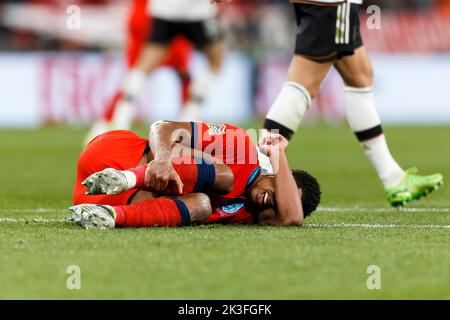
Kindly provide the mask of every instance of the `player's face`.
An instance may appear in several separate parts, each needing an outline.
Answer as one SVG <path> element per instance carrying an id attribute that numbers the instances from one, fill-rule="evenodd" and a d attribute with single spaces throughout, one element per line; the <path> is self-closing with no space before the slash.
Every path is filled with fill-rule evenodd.
<path id="1" fill-rule="evenodd" d="M 261 208 L 271 208 L 275 207 L 275 181 L 274 176 L 270 175 L 262 175 L 258 179 L 253 186 L 250 191 L 250 197 L 251 202 Z"/>

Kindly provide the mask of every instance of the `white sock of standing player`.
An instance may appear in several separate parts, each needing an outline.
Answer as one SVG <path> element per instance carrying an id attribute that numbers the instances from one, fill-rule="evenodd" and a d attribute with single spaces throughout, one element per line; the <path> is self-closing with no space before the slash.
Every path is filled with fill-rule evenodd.
<path id="1" fill-rule="evenodd" d="M 346 87 L 345 92 L 345 106 L 347 118 L 351 128 L 363 146 L 366 155 L 376 171 L 380 179 L 385 186 L 395 185 L 401 181 L 404 177 L 404 171 L 393 158 L 388 148 L 381 126 L 381 121 L 374 106 L 372 88 L 356 88 Z M 266 117 L 264 127 L 268 129 L 276 129 L 285 137 L 290 138 L 297 130 L 305 114 L 311 103 L 311 98 L 307 90 L 299 84 L 292 82 L 286 82 L 273 104 Z"/>
<path id="2" fill-rule="evenodd" d="M 372 87 L 362 88 L 355 88 L 346 86 L 345 89 L 345 107 L 348 123 L 363 147 L 365 153 L 378 175 L 384 186 L 389 186 L 397 184 L 403 180 L 405 174 L 404 171 L 394 159 L 389 150 L 381 125 L 381 121 L 374 105 L 374 101 Z"/>
<path id="3" fill-rule="evenodd" d="M 194 78 L 191 86 L 190 93 L 190 99 L 186 104 L 183 113 L 182 118 L 185 120 L 201 120 L 202 117 L 201 112 L 201 106 L 204 102 L 205 98 L 208 94 L 211 88 L 217 73 L 208 68 L 198 76 Z"/>
<path id="4" fill-rule="evenodd" d="M 114 112 L 112 119 L 112 129 L 130 129 L 132 125 L 133 120 L 135 113 L 135 103 L 137 99 L 141 93 L 146 80 L 146 76 L 145 72 L 139 69 L 131 69 L 128 73 L 124 82 L 123 89 L 123 97 L 117 106 Z"/>
<path id="5" fill-rule="evenodd" d="M 269 129 L 271 132 L 278 133 L 289 139 L 295 133 L 301 122 L 307 109 L 308 109 L 311 103 L 311 97 L 306 88 L 299 84 L 294 82 L 286 82 L 272 105 L 266 117 L 264 125 L 265 130 L 263 130 L 260 138 L 260 142 L 268 132 Z M 260 154 L 259 159 L 260 165 L 264 168 L 269 168 L 265 171 L 273 172 L 268 158 Z"/>
<path id="6" fill-rule="evenodd" d="M 306 88 L 299 84 L 294 82 L 286 82 L 275 100 L 266 116 L 264 127 L 265 128 L 272 131 L 276 130 L 288 139 L 295 133 L 301 122 L 307 109 L 308 109 L 311 104 L 311 97 Z"/>

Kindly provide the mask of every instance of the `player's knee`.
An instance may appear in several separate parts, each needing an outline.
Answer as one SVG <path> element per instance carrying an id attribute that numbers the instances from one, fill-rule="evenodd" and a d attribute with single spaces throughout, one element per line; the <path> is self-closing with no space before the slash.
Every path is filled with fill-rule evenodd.
<path id="1" fill-rule="evenodd" d="M 304 85 L 304 86 L 309 94 L 310 94 L 311 99 L 313 99 L 319 94 L 320 88 L 320 83 L 311 83 Z"/>
<path id="2" fill-rule="evenodd" d="M 212 208 L 211 203 L 209 198 L 206 194 L 200 193 L 194 193 L 187 196 L 187 199 L 183 200 L 187 207 L 189 211 L 191 218 L 192 222 L 197 224 L 205 222 L 208 219 L 212 212 Z"/>
<path id="3" fill-rule="evenodd" d="M 223 55 L 221 52 L 217 52 L 211 56 L 209 60 L 209 62 L 210 70 L 215 73 L 219 72 L 220 69 L 223 63 Z"/>
<path id="4" fill-rule="evenodd" d="M 353 73 L 343 79 L 347 87 L 348 86 L 358 88 L 364 88 L 372 86 L 373 82 L 373 70 L 370 68 L 366 68 L 368 69 L 363 69 Z"/>
<path id="5" fill-rule="evenodd" d="M 313 79 L 304 79 L 304 78 L 300 81 L 295 81 L 295 82 L 304 87 L 309 95 L 311 100 L 313 100 L 319 93 L 321 84 L 321 80 Z"/>
<path id="6" fill-rule="evenodd" d="M 223 43 L 219 42 L 214 42 L 205 48 L 204 51 L 207 56 L 209 63 L 210 70 L 215 73 L 219 71 L 222 66 L 224 58 L 224 48 Z"/>

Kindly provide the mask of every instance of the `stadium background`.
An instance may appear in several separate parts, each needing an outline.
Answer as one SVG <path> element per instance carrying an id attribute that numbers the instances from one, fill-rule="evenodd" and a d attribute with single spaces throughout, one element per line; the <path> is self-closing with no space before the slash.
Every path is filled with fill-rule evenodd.
<path id="1" fill-rule="evenodd" d="M 48 123 L 62 123 L 84 124 L 99 116 L 123 78 L 125 64 L 122 54 L 126 33 L 127 13 L 130 1 L 114 0 L 69 1 L 55 0 L 32 0 L 28 1 L 3 1 L 0 10 L 0 86 L 2 93 L 0 127 L 22 127 L 37 126 Z M 385 124 L 450 123 L 450 102 L 448 88 L 450 81 L 450 0 L 411 1 L 366 1 L 362 13 L 362 32 L 375 68 L 375 94 L 377 107 Z M 221 19 L 228 50 L 224 66 L 206 101 L 204 116 L 205 120 L 239 122 L 247 121 L 255 115 L 264 116 L 282 85 L 291 56 L 295 29 L 291 9 L 287 1 L 237 0 L 221 7 Z M 163 68 L 149 78 L 145 92 L 139 103 L 138 119 L 147 122 L 163 118 L 176 119 L 180 106 L 179 82 L 173 70 Z M 344 120 L 342 82 L 336 72 L 331 72 L 307 119 L 337 122 Z M 365 9 L 374 3 L 382 7 L 381 29 L 368 29 L 366 23 L 369 14 Z M 70 6 L 74 4 L 81 7 L 81 29 L 67 28 L 67 21 L 71 14 Z M 195 54 L 191 64 L 192 75 L 206 66 L 203 56 Z"/>

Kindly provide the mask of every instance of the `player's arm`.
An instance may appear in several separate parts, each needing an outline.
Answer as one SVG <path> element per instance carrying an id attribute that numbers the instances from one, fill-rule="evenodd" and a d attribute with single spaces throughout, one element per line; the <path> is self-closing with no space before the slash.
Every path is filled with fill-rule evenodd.
<path id="1" fill-rule="evenodd" d="M 153 124 L 150 129 L 150 146 L 154 159 L 148 165 L 146 170 L 144 183 L 146 187 L 158 191 L 166 189 L 170 181 L 173 181 L 177 187 L 180 194 L 183 194 L 183 183 L 173 166 L 170 160 L 176 157 L 196 156 L 200 155 L 203 159 L 208 156 L 191 149 L 192 126 L 192 122 L 180 122 L 160 121 Z M 228 193 L 232 189 L 234 182 L 234 177 L 228 166 L 218 163 L 211 156 L 207 159 L 214 163 L 215 179 L 213 191 L 219 193 Z"/>
<path id="2" fill-rule="evenodd" d="M 302 226 L 304 219 L 303 211 L 301 203 L 301 195 L 294 178 L 290 169 L 285 151 L 288 145 L 288 141 L 282 136 L 278 134 L 270 134 L 262 140 L 260 147 L 261 151 L 269 156 L 275 173 L 275 198 L 277 206 L 275 217 L 267 216 L 262 216 L 260 220 L 260 224 L 270 224 L 288 226 Z"/>

